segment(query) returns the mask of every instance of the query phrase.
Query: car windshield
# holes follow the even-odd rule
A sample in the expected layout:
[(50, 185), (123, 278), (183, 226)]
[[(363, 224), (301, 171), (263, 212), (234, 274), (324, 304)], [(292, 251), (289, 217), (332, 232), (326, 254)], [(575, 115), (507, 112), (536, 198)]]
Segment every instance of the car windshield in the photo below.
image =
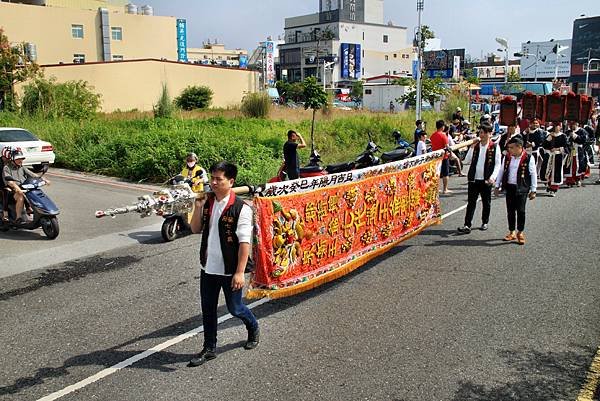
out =
[(36, 141), (38, 140), (34, 135), (29, 132), (25, 130), (0, 130), (0, 142), (4, 143), (5, 142), (21, 142)]

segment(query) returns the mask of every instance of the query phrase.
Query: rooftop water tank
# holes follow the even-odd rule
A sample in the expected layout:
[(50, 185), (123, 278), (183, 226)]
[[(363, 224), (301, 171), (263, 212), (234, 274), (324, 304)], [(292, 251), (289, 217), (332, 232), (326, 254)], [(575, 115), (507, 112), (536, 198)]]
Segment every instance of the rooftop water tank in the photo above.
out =
[(134, 4), (130, 3), (126, 5), (126, 13), (131, 14), (137, 14), (138, 12), (138, 6)]
[(145, 5), (141, 7), (141, 11), (143, 15), (150, 16), (154, 15), (153, 14), (153, 7), (149, 5)]

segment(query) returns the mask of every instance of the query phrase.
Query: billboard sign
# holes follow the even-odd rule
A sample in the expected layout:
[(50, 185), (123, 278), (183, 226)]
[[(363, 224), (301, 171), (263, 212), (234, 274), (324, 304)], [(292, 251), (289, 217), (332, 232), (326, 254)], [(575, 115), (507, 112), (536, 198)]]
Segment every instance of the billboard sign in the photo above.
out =
[(270, 41), (265, 42), (266, 54), (266, 83), (270, 86), (275, 86), (275, 78), (276, 76), (275, 71), (274, 48), (274, 42)]
[(248, 56), (246, 55), (240, 55), (239, 58), (239, 68), (244, 69), (246, 69), (248, 66)]
[(453, 65), (453, 71), (452, 78), (455, 79), (459, 79), (460, 77), (460, 69), (461, 61), (460, 56), (454, 56)]
[[(568, 78), (571, 74), (571, 58), (572, 40), (569, 39), (565, 40), (560, 40), (541, 42), (522, 43), (521, 74), (521, 78), (531, 80), (536, 78), (541, 79), (553, 79), (556, 73), (558, 78)], [(553, 52), (554, 47), (558, 44), (562, 50), (559, 56)]]
[(359, 44), (355, 44), (341, 43), (341, 77), (348, 79), (359, 79), (361, 76), (361, 47)]
[(177, 19), (177, 41), (178, 57), (178, 61), (183, 62), (188, 62), (187, 51), (187, 34), (186, 19)]

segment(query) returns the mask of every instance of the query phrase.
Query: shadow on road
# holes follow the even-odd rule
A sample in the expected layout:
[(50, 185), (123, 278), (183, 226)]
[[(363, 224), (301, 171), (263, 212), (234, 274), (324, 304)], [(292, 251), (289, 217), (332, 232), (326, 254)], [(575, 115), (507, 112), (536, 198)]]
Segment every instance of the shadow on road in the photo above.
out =
[[(78, 366), (97, 366), (101, 368), (107, 368), (147, 350), (123, 350), (123, 348), (144, 340), (170, 338), (177, 336), (199, 327), (202, 323), (201, 314), (182, 321), (143, 335), (113, 347), (75, 356), (64, 361), (63, 365), (59, 367), (41, 367), (32, 376), (18, 378), (11, 385), (0, 387), (0, 395), (16, 394), (32, 387), (43, 384), (47, 379), (65, 376), (72, 374), (68, 369)], [(371, 269), (385, 259), (396, 256), (406, 250), (410, 246), (398, 246), (385, 254), (369, 262), (362, 267), (339, 279), (307, 292), (291, 297), (272, 301), (258, 307), (253, 310), (258, 319), (282, 312), (320, 294), (327, 293), (340, 284), (348, 281), (360, 273)], [(188, 362), (197, 355), (201, 348), (202, 341), (197, 339), (193, 354), (180, 354), (164, 351), (158, 352), (147, 358), (140, 361), (129, 367), (139, 369), (151, 369), (166, 373), (175, 371), (179, 368), (170, 365)], [(219, 354), (241, 347), (246, 342), (239, 342), (231, 344), (225, 344), (217, 349)], [(225, 329), (242, 325), (237, 319), (231, 319), (219, 326), (219, 330)], [(73, 277), (55, 278), (64, 281), (84, 277), (85, 273)], [(228, 312), (223, 304), (218, 311), (218, 315), (221, 316)], [(68, 267), (65, 273), (72, 271), (73, 267)]]
[(18, 230), (10, 229), (7, 231), (0, 231), (0, 239), (3, 240), (26, 241), (40, 241), (47, 240), (47, 238), (42, 232), (41, 228), (34, 230)]
[[(506, 361), (506, 365), (514, 372), (515, 380), (507, 383), (500, 383), (495, 386), (488, 386), (468, 381), (459, 383), (459, 388), (452, 401), (545, 401), (575, 399), (585, 380), (587, 370), (592, 360), (595, 350), (590, 347), (571, 344), (569, 350), (561, 352), (542, 352), (530, 349), (522, 349), (499, 352), (500, 356)], [(598, 399), (596, 394), (594, 399)]]
[(137, 241), (138, 243), (147, 245), (164, 243), (164, 241), (161, 236), (160, 231), (140, 231), (138, 232), (134, 232), (127, 234), (127, 237)]

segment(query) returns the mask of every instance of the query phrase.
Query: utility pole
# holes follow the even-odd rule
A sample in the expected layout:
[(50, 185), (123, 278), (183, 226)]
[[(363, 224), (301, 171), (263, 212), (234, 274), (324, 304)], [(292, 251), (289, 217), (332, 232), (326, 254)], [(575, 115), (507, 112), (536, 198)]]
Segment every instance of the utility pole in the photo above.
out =
[(418, 52), (417, 52), (416, 85), (416, 119), (419, 120), (421, 119), (422, 98), (421, 77), (421, 62), (422, 58), (421, 51), (423, 46), (422, 39), (423, 41), (422, 28), (422, 13), (424, 9), (424, 0), (417, 0), (418, 21), (417, 40)]

